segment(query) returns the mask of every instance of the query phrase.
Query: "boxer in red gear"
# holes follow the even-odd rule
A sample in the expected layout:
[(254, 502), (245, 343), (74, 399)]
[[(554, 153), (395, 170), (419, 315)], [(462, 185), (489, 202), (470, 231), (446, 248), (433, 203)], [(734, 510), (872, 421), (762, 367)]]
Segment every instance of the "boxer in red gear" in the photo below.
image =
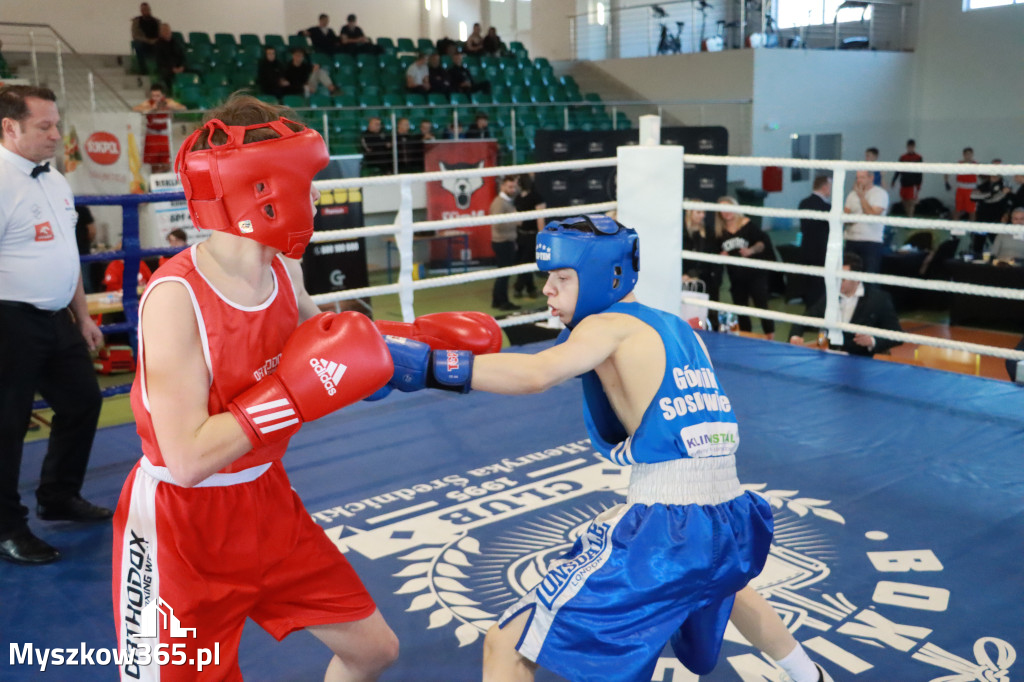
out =
[(502, 344), (502, 331), (496, 320), (486, 313), (475, 311), (460, 311), (456, 312), (443, 312), (424, 315), (417, 318), (412, 323), (378, 320), (374, 322), (382, 334), (407, 338), (425, 343), (435, 350), (465, 350), (477, 354), (483, 354), (500, 352)]
[[(120, 649), (136, 657), (119, 669), (122, 680), (241, 680), (236, 651), (246, 618), (251, 618), (277, 639), (304, 628), (325, 643), (332, 653), (325, 680), (374, 680), (397, 657), (398, 641), (345, 557), (311, 519), (291, 486), (281, 462), (291, 434), (303, 424), (365, 397), (384, 385), (394, 371), (390, 356), (375, 325), (359, 313), (321, 314), (303, 287), (299, 264), (281, 254), (301, 255), (312, 231), (313, 175), (328, 162), (323, 140), (312, 130), (280, 118), (280, 109), (250, 97), (235, 97), (209, 114), (207, 124), (184, 144), (177, 161), (194, 223), (215, 230), (208, 240), (172, 257), (150, 284), (140, 303), (139, 370), (130, 396), (144, 455), (125, 483), (114, 520), (113, 602)], [(171, 660), (183, 663), (159, 665), (158, 645)], [(204, 649), (216, 655), (199, 671)]]

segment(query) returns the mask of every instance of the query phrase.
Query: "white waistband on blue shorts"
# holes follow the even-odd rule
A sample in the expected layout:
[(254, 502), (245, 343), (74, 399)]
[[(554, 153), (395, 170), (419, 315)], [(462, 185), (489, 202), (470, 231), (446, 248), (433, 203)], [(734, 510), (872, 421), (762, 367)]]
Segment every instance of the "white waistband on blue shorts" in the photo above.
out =
[(733, 499), (742, 493), (735, 468), (735, 455), (701, 458), (682, 458), (665, 462), (632, 464), (626, 504), (716, 505)]
[[(215, 473), (192, 487), (223, 487), (246, 483), (254, 481), (261, 476), (272, 466), (270, 462), (232, 473)], [(162, 482), (174, 485), (180, 485), (175, 481), (168, 468), (152, 464), (144, 455), (140, 460), (140, 468), (152, 477)]]

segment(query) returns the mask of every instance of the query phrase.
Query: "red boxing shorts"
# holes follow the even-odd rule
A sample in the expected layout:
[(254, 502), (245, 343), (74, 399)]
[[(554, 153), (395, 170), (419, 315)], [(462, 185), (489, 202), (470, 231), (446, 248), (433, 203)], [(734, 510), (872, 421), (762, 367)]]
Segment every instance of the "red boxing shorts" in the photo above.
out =
[(955, 211), (959, 213), (966, 213), (973, 214), (976, 210), (976, 206), (975, 202), (971, 200), (970, 196), (973, 190), (970, 188), (957, 188), (955, 195)]
[[(279, 641), (291, 632), (311, 626), (360, 620), (371, 615), (377, 607), (347, 560), (308, 514), (279, 462), (231, 474), (218, 474), (190, 489), (172, 483), (167, 470), (143, 460), (133, 469), (124, 486), (114, 519), (113, 570), (113, 601), (120, 651), (149, 652), (153, 661), (145, 666), (140, 658), (121, 666), (120, 679), (176, 681), (242, 680), (236, 653), (246, 618), (251, 618)], [(168, 655), (161, 666), (157, 646)], [(207, 666), (200, 671), (194, 663), (205, 658)], [(216, 662), (202, 652), (217, 651)]]
[(920, 186), (916, 185), (911, 185), (909, 186), (901, 186), (899, 192), (901, 200), (908, 201), (915, 201), (918, 197)]

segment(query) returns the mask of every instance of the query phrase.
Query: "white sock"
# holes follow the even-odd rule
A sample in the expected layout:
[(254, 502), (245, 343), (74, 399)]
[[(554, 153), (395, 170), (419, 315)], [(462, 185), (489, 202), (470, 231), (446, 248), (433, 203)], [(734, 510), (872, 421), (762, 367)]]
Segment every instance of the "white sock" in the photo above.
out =
[(798, 642), (795, 648), (790, 654), (775, 662), (792, 678), (793, 682), (818, 682), (819, 678), (819, 673), (817, 668), (808, 656), (800, 644)]

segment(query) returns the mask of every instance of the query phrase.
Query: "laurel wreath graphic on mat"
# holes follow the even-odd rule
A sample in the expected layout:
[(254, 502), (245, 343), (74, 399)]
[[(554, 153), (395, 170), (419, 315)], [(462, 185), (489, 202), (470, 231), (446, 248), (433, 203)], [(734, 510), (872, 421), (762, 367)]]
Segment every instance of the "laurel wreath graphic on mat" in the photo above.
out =
[(799, 490), (763, 490), (768, 486), (764, 484), (744, 484), (742, 488), (756, 493), (767, 500), (775, 508), (787, 508), (798, 516), (803, 517), (810, 513), (824, 519), (845, 525), (845, 518), (836, 511), (827, 508), (831, 501), (804, 497), (798, 499)]
[(442, 545), (422, 548), (398, 558), (411, 563), (393, 576), (408, 579), (394, 594), (417, 594), (412, 600), (407, 612), (432, 610), (428, 617), (428, 629), (440, 628), (456, 622), (455, 635), (461, 647), (471, 644), (496, 621), (496, 615), (478, 608), (480, 604), (465, 594), (472, 591), (459, 580), (470, 578), (460, 569), (471, 567), (469, 555), (480, 555), (479, 543), (474, 537), (466, 536), (456, 541)]

